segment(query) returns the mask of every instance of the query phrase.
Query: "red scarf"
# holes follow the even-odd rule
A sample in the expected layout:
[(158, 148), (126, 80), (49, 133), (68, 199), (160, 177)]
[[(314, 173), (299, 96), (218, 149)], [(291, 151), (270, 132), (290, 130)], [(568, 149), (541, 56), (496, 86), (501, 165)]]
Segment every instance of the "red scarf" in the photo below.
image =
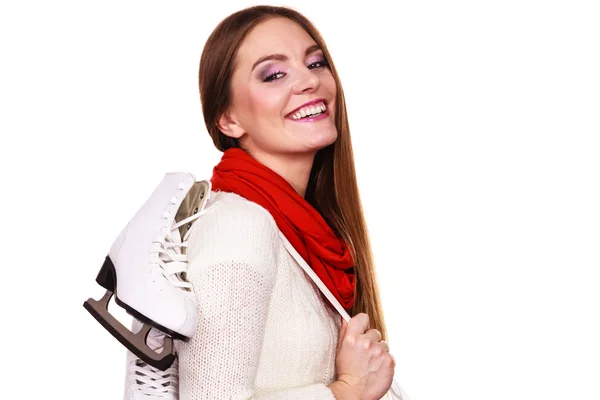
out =
[(353, 259), (345, 241), (336, 235), (323, 218), (286, 180), (239, 148), (230, 148), (224, 152), (221, 160), (214, 168), (211, 180), (213, 189), (237, 194), (261, 206), (270, 212), (280, 230), (297, 251), (337, 299), (345, 309), (351, 308), (354, 302), (355, 275), (353, 269)]

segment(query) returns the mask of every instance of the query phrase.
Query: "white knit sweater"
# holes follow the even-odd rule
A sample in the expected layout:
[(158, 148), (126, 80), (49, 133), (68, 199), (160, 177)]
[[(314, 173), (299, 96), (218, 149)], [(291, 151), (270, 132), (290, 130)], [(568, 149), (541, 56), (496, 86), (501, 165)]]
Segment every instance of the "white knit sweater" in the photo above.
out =
[(189, 262), (188, 279), (193, 285), (197, 297), (199, 321), (197, 331), (190, 341), (179, 345), (179, 400), (220, 399), (320, 399), (334, 400), (333, 392), (326, 386), (335, 380), (335, 360), (340, 324), (340, 315), (330, 307), (316, 286), (282, 245), (274, 219), (264, 208), (235, 194), (212, 191), (206, 213), (194, 223), (189, 239), (188, 258)]

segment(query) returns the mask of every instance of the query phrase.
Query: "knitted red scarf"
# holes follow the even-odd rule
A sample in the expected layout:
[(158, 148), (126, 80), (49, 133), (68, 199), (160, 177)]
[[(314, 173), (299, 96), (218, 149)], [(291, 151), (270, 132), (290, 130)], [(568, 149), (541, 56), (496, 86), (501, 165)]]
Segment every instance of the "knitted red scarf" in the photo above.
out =
[(336, 235), (323, 218), (286, 180), (239, 148), (230, 148), (224, 152), (221, 160), (214, 168), (211, 180), (213, 189), (228, 192), (232, 192), (258, 204), (270, 212), (280, 230), (297, 251), (314, 271), (346, 310), (351, 308), (354, 302), (355, 275), (353, 269), (353, 259), (345, 241)]

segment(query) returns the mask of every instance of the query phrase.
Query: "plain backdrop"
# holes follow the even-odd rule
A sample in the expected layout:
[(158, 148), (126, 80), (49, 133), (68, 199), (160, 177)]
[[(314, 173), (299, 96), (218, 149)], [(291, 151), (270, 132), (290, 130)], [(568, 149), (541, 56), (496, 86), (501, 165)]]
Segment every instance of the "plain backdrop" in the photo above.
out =
[[(360, 187), (373, 246), (392, 352), (397, 360), (396, 379), (413, 400), (600, 399), (600, 137), (600, 14), (595, 1), (466, 1), (343, 2), (301, 0), (273, 4), (293, 6), (312, 20), (323, 34), (338, 68), (346, 95)], [(103, 292), (94, 280), (113, 239), (168, 171), (189, 171), (206, 180), (220, 156), (207, 135), (202, 117), (197, 86), (198, 62), (205, 40), (221, 19), (253, 1), (106, 1), (12, 1), (0, 5), (0, 95), (2, 248), (2, 398), (31, 399), (120, 399), (123, 389), (126, 350), (81, 307), (88, 297), (99, 298)]]

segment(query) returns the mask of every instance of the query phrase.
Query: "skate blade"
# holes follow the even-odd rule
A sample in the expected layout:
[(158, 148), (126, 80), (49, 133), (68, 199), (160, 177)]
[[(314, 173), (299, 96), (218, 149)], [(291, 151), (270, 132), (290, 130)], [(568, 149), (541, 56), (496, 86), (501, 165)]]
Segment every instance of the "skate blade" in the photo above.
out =
[[(181, 341), (188, 342), (190, 338), (168, 328), (152, 320), (120, 300), (117, 294), (115, 297), (115, 303), (122, 308), (129, 314), (143, 323), (151, 326), (173, 338)], [(108, 254), (96, 279), (97, 283), (112, 293), (119, 292), (116, 290), (117, 286), (116, 271), (113, 263)], [(107, 310), (107, 315), (111, 315), (110, 314)]]
[(84, 308), (108, 331), (122, 344), (130, 351), (143, 361), (150, 365), (163, 371), (170, 367), (175, 359), (172, 337), (166, 335), (164, 340), (162, 352), (158, 353), (149, 347), (146, 343), (146, 338), (152, 326), (144, 322), (141, 329), (138, 333), (134, 333), (124, 326), (108, 312), (108, 304), (113, 293), (108, 290), (100, 301), (90, 298), (83, 303)]

